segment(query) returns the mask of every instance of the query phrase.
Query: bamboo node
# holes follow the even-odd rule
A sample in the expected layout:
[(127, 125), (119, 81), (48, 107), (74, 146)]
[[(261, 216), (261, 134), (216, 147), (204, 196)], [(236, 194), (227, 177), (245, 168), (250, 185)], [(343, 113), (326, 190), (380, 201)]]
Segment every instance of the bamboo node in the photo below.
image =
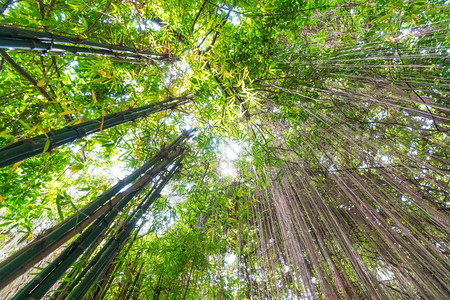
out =
[(42, 56), (46, 56), (47, 55), (49, 51), (51, 51), (54, 45), (55, 39), (53, 34), (51, 33), (49, 33), (51, 41), (49, 47), (45, 50), (43, 50)]

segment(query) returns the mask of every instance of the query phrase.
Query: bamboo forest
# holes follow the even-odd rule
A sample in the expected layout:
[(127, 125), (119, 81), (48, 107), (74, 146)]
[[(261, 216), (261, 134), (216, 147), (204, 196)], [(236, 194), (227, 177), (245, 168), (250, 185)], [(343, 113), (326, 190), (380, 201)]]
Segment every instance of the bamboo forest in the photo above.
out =
[(450, 0), (0, 0), (0, 299), (253, 299), (450, 299), (450, 140)]

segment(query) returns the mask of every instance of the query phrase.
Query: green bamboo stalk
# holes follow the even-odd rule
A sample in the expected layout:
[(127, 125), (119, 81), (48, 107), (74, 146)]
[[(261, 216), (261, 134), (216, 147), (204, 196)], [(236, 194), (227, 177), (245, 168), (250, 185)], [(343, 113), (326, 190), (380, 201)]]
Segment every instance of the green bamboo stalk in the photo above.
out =
[[(40, 260), (46, 256), (83, 229), (86, 226), (79, 226), (83, 223), (78, 221), (85, 221), (88, 215), (82, 216), (84, 215), (77, 214), (68, 221), (46, 236), (46, 237), (35, 242), (29, 247), (25, 248), (16, 256), (6, 264), (4, 264), (0, 270), (1, 278), (1, 287), (5, 286)], [(134, 193), (132, 192), (126, 195), (119, 204), (125, 203), (130, 200)], [(83, 237), (90, 233), (90, 232), (96, 228), (91, 226), (84, 233)], [(105, 198), (104, 200), (109, 200), (109, 198)], [(97, 220), (94, 226), (98, 224)], [(116, 208), (121, 208), (120, 205)]]
[[(126, 249), (121, 248), (116, 255), (116, 256), (109, 265), (107, 269), (102, 272), (101, 278), (97, 279), (96, 291), (93, 291), (92, 300), (100, 300), (104, 298), (112, 283), (114, 278), (111, 274), (122, 264), (122, 260), (118, 260), (116, 259), (119, 255), (121, 251), (126, 251), (122, 253), (128, 253), (131, 247), (136, 240), (140, 231), (145, 224), (146, 223), (142, 222), (139, 227), (135, 230), (133, 238), (128, 244)], [(65, 297), (68, 293), (68, 289), (64, 289), (66, 293), (64, 295), (60, 294), (55, 300), (61, 300), (63, 295)], [(100, 279), (101, 280), (105, 281), (101, 284), (99, 284)], [(71, 290), (74, 288), (70, 289)]]
[[(28, 298), (31, 291), (36, 300), (42, 297), (79, 257), (84, 252), (93, 244), (98, 241), (98, 239), (111, 223), (117, 214), (115, 214), (110, 214), (107, 216), (101, 217), (95, 222), (72, 243), (70, 247), (66, 248), (60, 256), (49, 264), (49, 265), (36, 276), (21, 290), (15, 295), (13, 299), (24, 299)], [(129, 202), (137, 193), (139, 191), (135, 191), (130, 193), (117, 209), (123, 209), (123, 206)]]
[(67, 299), (82, 299), (91, 287), (97, 280), (102, 273), (109, 265), (123, 244), (127, 239), (135, 227), (142, 216), (159, 196), (161, 191), (177, 170), (180, 163), (178, 160), (169, 173), (151, 196), (135, 213), (132, 217), (128, 217), (125, 225), (120, 227), (120, 231), (114, 237), (110, 238), (107, 244), (103, 247), (101, 252), (94, 258), (96, 262), (90, 269), (84, 277), (83, 280), (78, 283), (77, 287), (73, 289), (67, 297)]
[[(79, 37), (72, 37), (54, 34), (47, 32), (31, 30), (8, 26), (0, 26), (0, 47), (5, 48), (10, 48), (25, 47), (20, 49), (24, 49), (48, 51), (61, 51), (75, 53), (97, 54), (101, 55), (137, 58), (165, 59), (170, 56), (167, 54), (158, 54), (153, 52), (140, 50), (123, 46), (96, 42), (84, 40)], [(77, 46), (65, 46), (60, 44), (72, 44)]]
[[(81, 271), (72, 281), (71, 283), (67, 285), (64, 289), (66, 293), (66, 295), (61, 295), (65, 299), (68, 292), (72, 291), (72, 290), (84, 276), (95, 263), (96, 262), (96, 258), (100, 256), (104, 251), (106, 244), (104, 245), (103, 245), (101, 250), (96, 254), (95, 258), (90, 260), (89, 262)], [(60, 293), (56, 293), (52, 295), (52, 297), (60, 295), (59, 294)], [(107, 244), (111, 243), (109, 239), (107, 243)], [(64, 280), (63, 283), (61, 284), (64, 284)]]
[[(108, 248), (112, 241), (109, 238), (108, 242), (103, 245), (101, 250), (97, 253), (95, 257), (89, 261), (89, 262), (83, 269), (74, 279), (65, 289), (67, 291), (72, 291), (77, 285), (94, 264), (96, 264), (98, 260), (103, 254), (107, 248)], [(154, 188), (145, 196), (144, 200), (141, 201), (141, 205), (146, 202), (149, 198), (154, 197), (155, 193), (155, 189)], [(155, 186), (159, 186), (163, 181), (161, 176), (158, 181), (153, 185)], [(135, 212), (133, 212), (132, 215), (135, 215)]]
[[(103, 278), (104, 282), (100, 285), (98, 285), (99, 280), (97, 280), (97, 285), (96, 289), (93, 293), (92, 300), (102, 300), (105, 296), (111, 285), (114, 278), (114, 276), (111, 276), (113, 272), (115, 272), (119, 266), (120, 266), (121, 262), (114, 259), (113, 258), (113, 262), (110, 265), (106, 271), (102, 276), (101, 281)], [(55, 299), (58, 300), (60, 299)]]
[[(77, 281), (80, 281), (76, 278), (81, 278), (88, 270), (88, 266), (84, 266), (80, 275), (79, 270), (72, 268), (71, 271), (64, 277), (67, 278), (72, 277), (75, 275), (77, 276), (70, 282), (66, 280), (62, 280), (55, 292), (51, 295), (50, 300), (58, 300), (65, 299), (69, 291), (71, 291), (76, 284)], [(110, 283), (111, 279), (109, 276), (118, 265), (111, 262), (110, 266), (102, 278), (106, 281), (102, 285), (98, 285), (95, 294), (100, 297), (100, 293), (103, 293), (105, 289), (105, 285), (109, 286), (108, 283)], [(92, 245), (83, 255), (80, 259), (87, 261), (92, 254), (100, 243), (98, 242)], [(143, 225), (143, 222), (135, 233), (133, 238), (133, 242), (137, 238), (137, 234), (140, 229)], [(154, 190), (152, 188), (145, 197), (148, 198)], [(131, 247), (131, 243), (130, 243), (125, 251), (128, 252)], [(109, 278), (108, 281), (104, 279)], [(97, 296), (93, 296), (94, 299)], [(93, 261), (91, 260), (89, 264)]]
[[(140, 168), (122, 180), (95, 200), (57, 226), (47, 231), (42, 238), (33, 242), (22, 249), (0, 264), (0, 289), (4, 287), (49, 254), (82, 230), (95, 220), (92, 216), (101, 211), (107, 209), (112, 197), (127, 185), (132, 182), (158, 163), (167, 155), (171, 154), (188, 137), (192, 131), (188, 131), (180, 136), (164, 149), (164, 152), (159, 153)], [(117, 198), (121, 199), (124, 195), (119, 194)]]
[(123, 199), (118, 205), (114, 206), (113, 212), (100, 217), (86, 230), (67, 248), (63, 252), (63, 253), (54, 260), (43, 270), (28, 283), (13, 299), (22, 299), (38, 286), (39, 288), (37, 292), (38, 295), (41, 291), (44, 294), (65, 272), (78, 258), (82, 254), (93, 244), (99, 241), (99, 238), (112, 222), (119, 211), (121, 211), (124, 207), (140, 190), (134, 190)]
[(167, 100), (120, 112), (109, 114), (103, 117), (97, 119), (85, 121), (75, 125), (62, 128), (55, 131), (50, 131), (32, 138), (13, 143), (0, 148), (0, 167), (4, 167), (41, 153), (50, 151), (55, 148), (94, 133), (100, 132), (101, 129), (106, 129), (156, 113), (164, 110), (173, 109), (178, 106), (185, 104), (190, 101), (190, 97), (185, 95), (177, 98), (172, 98)]
[[(102, 238), (102, 234), (112, 223), (117, 215), (131, 200), (134, 196), (138, 194), (147, 183), (153, 178), (155, 174), (148, 174), (147, 178), (141, 178), (146, 184), (135, 187), (136, 184), (130, 188), (133, 192), (111, 209), (97, 219), (95, 223), (91, 225), (89, 229), (84, 232), (67, 248), (53, 261), (43, 270), (29, 283), (20, 291), (15, 295), (13, 299), (25, 299), (30, 297), (36, 299), (42, 298), (45, 294), (78, 258), (86, 250), (93, 244), (97, 242), (99, 238)], [(183, 149), (181, 147), (172, 157), (163, 162), (163, 169), (171, 164), (173, 159), (177, 157), (181, 154)], [(158, 187), (154, 191), (159, 192)]]
[[(61, 280), (59, 285), (49, 299), (49, 300), (64, 299), (67, 292), (67, 287), (70, 283), (70, 278), (74, 278), (78, 274), (80, 269), (79, 269), (78, 265), (72, 267), (69, 272), (65, 273), (65, 280)], [(110, 228), (102, 233), (103, 237), (101, 237), (94, 243), (80, 256), (78, 260), (81, 267), (84, 268), (90, 257), (95, 254), (95, 251), (105, 237), (106, 235), (110, 234), (113, 230), (115, 226), (110, 226)]]
[(91, 48), (79, 46), (72, 46), (56, 44), (52, 45), (48, 43), (44, 43), (39, 41), (20, 39), (15, 39), (0, 37), (0, 48), (4, 49), (25, 50), (30, 50), (48, 52), (61, 52), (74, 54), (78, 54), (99, 55), (118, 58), (127, 59), (154, 59), (153, 57), (149, 57), (138, 53), (133, 54), (131, 53), (124, 53), (101, 49)]

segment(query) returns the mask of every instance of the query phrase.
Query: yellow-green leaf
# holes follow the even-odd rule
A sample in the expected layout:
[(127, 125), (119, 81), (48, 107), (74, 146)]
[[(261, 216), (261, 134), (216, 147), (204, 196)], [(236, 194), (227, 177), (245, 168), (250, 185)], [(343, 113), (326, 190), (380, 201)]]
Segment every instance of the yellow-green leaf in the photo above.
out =
[(107, 73), (105, 71), (98, 69), (97, 68), (97, 72), (103, 76), (103, 77), (107, 77)]
[(385, 38), (386, 40), (392, 43), (395, 43), (395, 40), (391, 37), (388, 35), (386, 35)]
[(81, 165), (72, 165), (71, 167), (70, 165), (68, 169), (73, 173), (76, 173), (82, 170), (83, 168), (83, 166)]
[(45, 86), (46, 82), (44, 79), (40, 79), (40, 81), (39, 79), (36, 85), (39, 87), (41, 87)]
[(43, 153), (47, 152), (48, 148), (49, 150), (50, 145), (50, 141), (47, 137), (47, 139), (44, 146)]
[(36, 128), (41, 132), (48, 138), (47, 133), (46, 131), (42, 129), (39, 125), (35, 125)]
[(214, 232), (214, 228), (213, 227), (208, 230), (206, 232), (207, 235), (211, 233), (211, 241), (214, 242), (214, 236), (215, 236)]
[(10, 174), (20, 166), (23, 162), (24, 161), (20, 161), (20, 162), (15, 163), (10, 170), (8, 174)]
[(26, 129), (31, 130), (31, 126), (22, 120), (19, 119), (19, 122), (22, 123), (20, 124), (26, 128)]
[(100, 126), (100, 132), (104, 133), (105, 135), (105, 132), (103, 130), (104, 121), (104, 117), (106, 114), (106, 113), (103, 109), (102, 114), (102, 118)]
[(392, 14), (393, 13), (389, 13), (381, 17), (376, 19), (376, 20), (373, 21), (376, 23), (380, 22), (382, 21)]
[(58, 116), (62, 116), (72, 114), (78, 112), (75, 110), (69, 110), (71, 111), (67, 111), (59, 113)]
[(13, 138), (15, 137), (9, 134), (10, 133), (12, 132), (10, 130), (6, 130), (1, 132), (0, 133), (0, 137), (7, 138)]
[(257, 1), (258, 3), (261, 7), (263, 12), (266, 12), (266, 9), (263, 4), (259, 1)]

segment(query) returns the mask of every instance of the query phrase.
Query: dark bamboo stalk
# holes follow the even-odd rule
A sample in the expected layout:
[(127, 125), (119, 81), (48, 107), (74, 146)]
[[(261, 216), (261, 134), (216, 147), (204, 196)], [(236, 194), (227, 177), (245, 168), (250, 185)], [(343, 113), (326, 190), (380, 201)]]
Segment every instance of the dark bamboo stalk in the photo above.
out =
[(141, 277), (141, 273), (143, 268), (145, 264), (146, 263), (142, 262), (136, 274), (132, 284), (130, 288), (128, 289), (126, 294), (124, 298), (125, 299), (131, 299), (133, 294), (136, 289), (136, 285), (138, 281)]
[(168, 174), (162, 179), (160, 183), (149, 198), (144, 201), (143, 205), (136, 210), (133, 216), (128, 217), (124, 225), (120, 227), (120, 231), (106, 243), (102, 250), (94, 260), (96, 262), (90, 269), (86, 275), (71, 292), (66, 299), (82, 299), (89, 289), (96, 281), (101, 274), (109, 265), (120, 247), (127, 239), (135, 227), (142, 216), (159, 196), (161, 191), (178, 169), (180, 165), (180, 160), (178, 160), (172, 167)]
[[(102, 215), (97, 217), (94, 223), (75, 240), (69, 247), (64, 250), (62, 254), (51, 263), (27, 284), (13, 299), (22, 299), (29, 296), (37, 299), (42, 297), (78, 258), (80, 255), (101, 237), (103, 232), (110, 226), (117, 215), (131, 200), (135, 196), (159, 173), (163, 170), (172, 165), (173, 160), (177, 158), (184, 151), (183, 147), (179, 147), (170, 153), (170, 149), (166, 148), (165, 153), (167, 157), (162, 160), (159, 164), (150, 170), (128, 189), (129, 193), (118, 202), (109, 205), (109, 210), (105, 211)], [(161, 187), (157, 186), (149, 199), (154, 199), (154, 193), (159, 194)], [(184, 134), (179, 139), (184, 140)], [(90, 263), (87, 268), (91, 265)]]
[(33, 138), (20, 141), (5, 146), (0, 149), (0, 167), (4, 167), (41, 153), (50, 151), (59, 146), (69, 143), (93, 133), (97, 133), (104, 129), (110, 128), (143, 117), (162, 111), (175, 108), (180, 105), (186, 104), (190, 100), (189, 96), (183, 96), (178, 98), (174, 98), (163, 101), (124, 111), (110, 114), (100, 118), (83, 122), (72, 126), (69, 126), (37, 136)]
[[(73, 280), (65, 289), (65, 293), (60, 296), (62, 296), (66, 297), (68, 293), (74, 289), (74, 288), (78, 283), (86, 274), (90, 269), (97, 261), (97, 258), (90, 259), (90, 261)], [(103, 247), (98, 253), (97, 251), (96, 257), (99, 257), (101, 256), (103, 252), (107, 245), (111, 243), (110, 239)], [(144, 198), (143, 202), (145, 201), (153, 194), (155, 190), (153, 187)], [(154, 185), (154, 186), (158, 186), (158, 184), (162, 181), (161, 179), (161, 175), (160, 175), (158, 180)], [(134, 241), (133, 239), (129, 244), (128, 251)], [(165, 166), (169, 165), (165, 162)], [(134, 215), (135, 211), (131, 214)], [(54, 273), (54, 269), (52, 272)], [(64, 257), (61, 258), (64, 259)]]
[(108, 50), (98, 49), (79, 46), (73, 46), (56, 44), (51, 46), (50, 44), (37, 41), (22, 39), (17, 39), (5, 38), (1, 37), (0, 40), (0, 48), (7, 49), (27, 50), (42, 51), (45, 53), (50, 52), (59, 52), (75, 54), (102, 55), (100, 56), (114, 57), (124, 59), (141, 59), (145, 58), (148, 59), (148, 57), (143, 55), (127, 53), (115, 52)]
[[(25, 247), (0, 264), (0, 289), (4, 287), (38, 262), (85, 228), (106, 211), (118, 203), (126, 204), (134, 190), (130, 189), (123, 193), (119, 193), (113, 200), (112, 197), (127, 185), (150, 170), (158, 170), (163, 162), (179, 155), (177, 148), (189, 135), (193, 131), (189, 131), (180, 136), (160, 153), (158, 154), (137, 170), (118, 183), (95, 200), (57, 226), (48, 230), (44, 236)], [(152, 176), (151, 172), (148, 176)]]
[[(153, 52), (140, 50), (128, 47), (83, 40), (82, 38), (65, 36), (54, 34), (48, 32), (29, 30), (15, 27), (5, 26), (0, 26), (0, 48), (38, 50), (46, 52), (55, 51), (60, 51), (74, 53), (89, 54), (93, 54), (109, 56), (125, 58), (161, 60), (168, 58), (169, 54), (158, 54)], [(69, 46), (66, 44), (71, 44), (76, 46)]]
[(103, 280), (105, 280), (100, 284), (102, 285), (98, 285), (91, 298), (91, 300), (99, 300), (103, 299), (109, 288), (111, 284), (114, 279), (114, 276), (111, 276), (113, 272), (117, 269), (118, 265), (119, 267), (121, 262), (116, 263), (113, 259), (113, 261), (110, 265), (106, 271), (103, 276)]

